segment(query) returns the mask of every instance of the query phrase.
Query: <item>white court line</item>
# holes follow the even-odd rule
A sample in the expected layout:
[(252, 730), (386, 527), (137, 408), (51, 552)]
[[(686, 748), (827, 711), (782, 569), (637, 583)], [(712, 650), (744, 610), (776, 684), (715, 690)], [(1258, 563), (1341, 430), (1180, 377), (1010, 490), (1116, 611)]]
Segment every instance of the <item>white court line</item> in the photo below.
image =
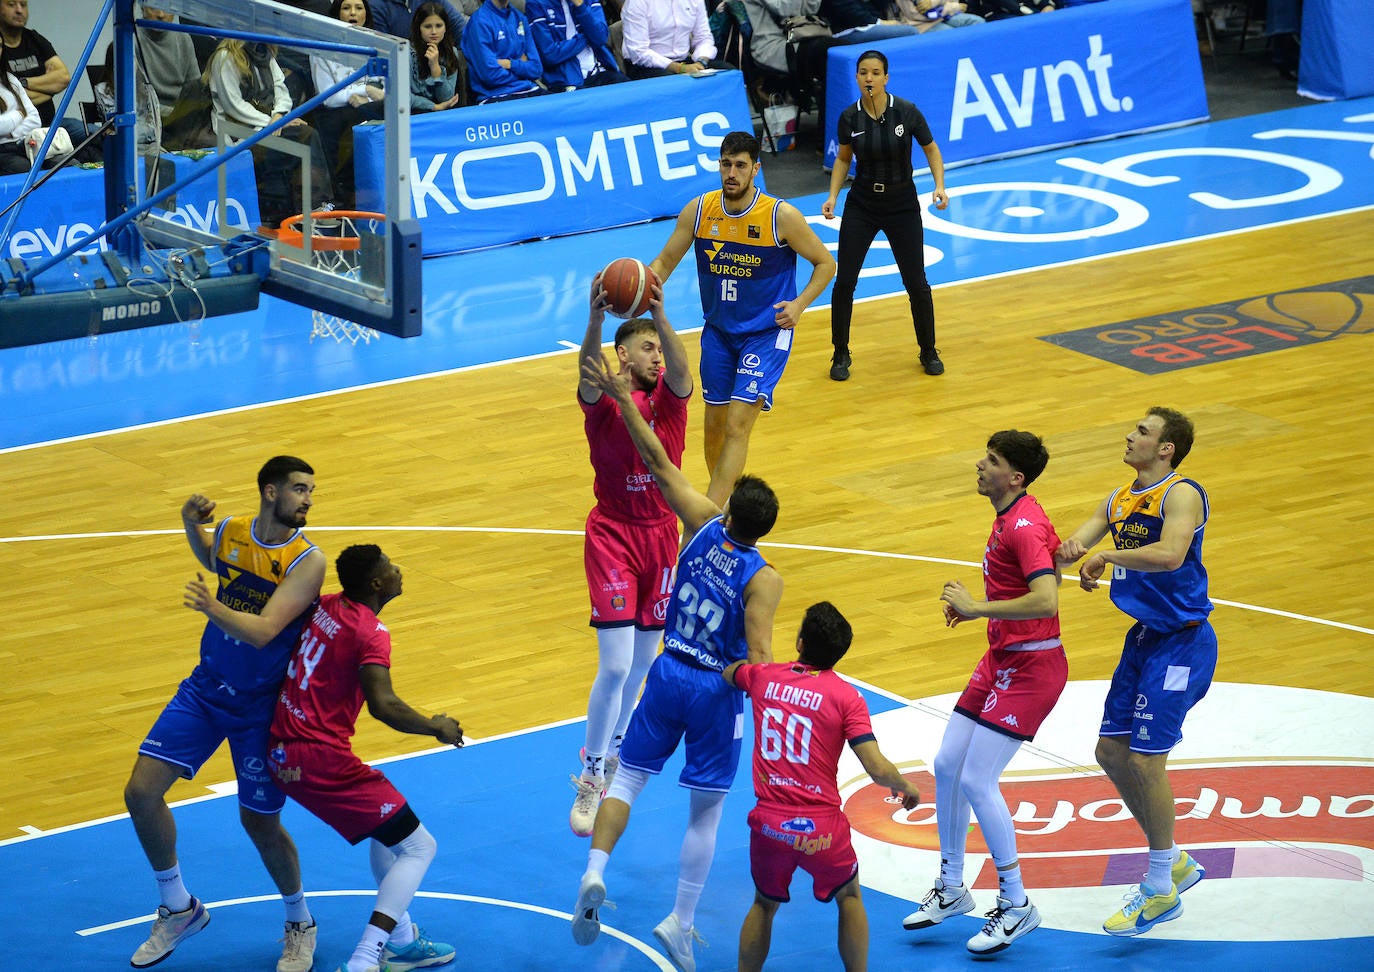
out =
[[(283, 404), (301, 402), (361, 391), (542, 359), (565, 354), (581, 346), (560, 340), (562, 347), (558, 350), (394, 378), (280, 399), (191, 414), (157, 421), (22, 445), (0, 448), (0, 455), (105, 437), (131, 431), (137, 431), (179, 424), (205, 418), (241, 413)], [(1209, 240), (1374, 210), (1374, 204), (1227, 230), (1176, 240), (1166, 241), (978, 276), (931, 285), (933, 290), (1006, 278), (1046, 270), (1069, 267), (1105, 259)], [(895, 290), (889, 293), (855, 299), (855, 303), (865, 303), (903, 295), (905, 291)], [(700, 332), (702, 327), (677, 328), (679, 335)], [(828, 310), (829, 304), (813, 304), (807, 312)]]
[[(416, 891), (414, 897), (503, 907), (572, 922), (573, 914), (513, 900), (446, 892), (424, 891)], [(674, 972), (674, 968), (667, 958), (643, 942), (608, 925), (602, 921), (601, 927), (602, 932), (623, 942), (649, 958), (655, 966), (665, 972)], [(106, 924), (77, 930), (76, 934), (86, 937), (147, 923), (155, 919), (157, 914), (148, 914)], [(214, 909), (281, 900), (279, 895), (258, 895), (202, 903), (208, 909)], [(332, 890), (307, 892), (306, 899), (331, 897), (355, 897), (376, 898), (377, 890)]]

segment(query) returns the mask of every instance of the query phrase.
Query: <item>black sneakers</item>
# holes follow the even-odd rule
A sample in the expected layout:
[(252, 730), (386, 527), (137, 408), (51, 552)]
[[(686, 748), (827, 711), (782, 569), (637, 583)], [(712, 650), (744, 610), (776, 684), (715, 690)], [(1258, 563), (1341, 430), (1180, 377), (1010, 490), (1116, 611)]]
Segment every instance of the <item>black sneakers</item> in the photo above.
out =
[(938, 348), (930, 351), (921, 353), (919, 359), (923, 369), (927, 375), (934, 376), (938, 376), (943, 374), (945, 370), (944, 365), (939, 356)]
[(850, 376), (849, 367), (852, 363), (851, 354), (846, 350), (837, 350), (833, 356), (830, 371), (830, 378), (835, 381), (846, 381)]

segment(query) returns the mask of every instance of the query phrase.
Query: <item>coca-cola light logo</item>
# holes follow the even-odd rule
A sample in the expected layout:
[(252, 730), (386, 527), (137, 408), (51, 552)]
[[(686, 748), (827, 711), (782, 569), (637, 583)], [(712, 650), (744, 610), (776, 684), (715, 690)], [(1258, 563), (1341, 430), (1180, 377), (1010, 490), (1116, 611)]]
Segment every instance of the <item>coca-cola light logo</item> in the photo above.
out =
[[(1157, 927), (1150, 935), (1179, 939), (1213, 939), (1224, 922), (1229, 940), (1243, 941), (1345, 938), (1367, 933), (1351, 926), (1349, 915), (1374, 908), (1374, 804), (1374, 699), (1270, 686), (1217, 684), (1184, 723), (1185, 738), (1169, 760), (1177, 813), (1176, 840), (1207, 868), (1207, 878), (1186, 894), (1184, 917)], [(1025, 883), (1047, 927), (1095, 933), (1147, 867), (1145, 838), (1110, 781), (1097, 768), (1092, 755), (1106, 682), (1072, 682), (1033, 743), (1024, 745), (1002, 778), (1001, 787), (1017, 831), (1017, 846)], [(939, 840), (935, 824), (933, 759), (956, 695), (949, 695), (878, 715), (873, 720), (882, 748), (922, 790), (923, 804), (909, 812), (891, 800), (887, 789), (870, 783), (855, 760), (841, 766), (842, 793), (860, 857), (862, 884), (918, 902), (939, 872)], [(980, 906), (993, 904), (997, 873), (975, 821), (968, 836), (965, 876)]]

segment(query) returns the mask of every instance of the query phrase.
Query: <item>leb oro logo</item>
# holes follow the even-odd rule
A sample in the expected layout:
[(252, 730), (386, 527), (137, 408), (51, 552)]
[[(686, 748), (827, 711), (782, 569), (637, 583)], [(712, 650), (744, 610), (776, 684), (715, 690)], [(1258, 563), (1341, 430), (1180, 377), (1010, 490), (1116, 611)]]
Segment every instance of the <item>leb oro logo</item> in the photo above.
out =
[[(1370, 933), (1351, 924), (1350, 915), (1374, 913), (1374, 745), (1366, 727), (1374, 723), (1374, 699), (1276, 687), (1218, 684), (1185, 722), (1185, 741), (1171, 758), (1169, 773), (1177, 810), (1176, 841), (1207, 868), (1207, 878), (1186, 896), (1185, 916), (1150, 932), (1166, 938), (1216, 938), (1217, 921), (1225, 924), (1228, 939), (1259, 941), (1354, 937)], [(1023, 877), (1048, 927), (1095, 933), (1128, 886), (1138, 883), (1147, 866), (1144, 836), (1111, 783), (1094, 765), (1095, 720), (1106, 683), (1072, 682), (1034, 743), (1025, 745), (1002, 778), (1001, 790), (1012, 816)], [(858, 776), (842, 789), (866, 886), (915, 901), (925, 893), (939, 870), (939, 841), (935, 818), (935, 782), (928, 769), (941, 735), (953, 697), (875, 716), (875, 728), (887, 754), (900, 764), (923, 763), (904, 773), (922, 790), (923, 804), (909, 812), (892, 800), (887, 789)], [(996, 870), (977, 825), (968, 834), (964, 879), (989, 906), (997, 886)], [(899, 740), (919, 741), (920, 753), (903, 752)]]

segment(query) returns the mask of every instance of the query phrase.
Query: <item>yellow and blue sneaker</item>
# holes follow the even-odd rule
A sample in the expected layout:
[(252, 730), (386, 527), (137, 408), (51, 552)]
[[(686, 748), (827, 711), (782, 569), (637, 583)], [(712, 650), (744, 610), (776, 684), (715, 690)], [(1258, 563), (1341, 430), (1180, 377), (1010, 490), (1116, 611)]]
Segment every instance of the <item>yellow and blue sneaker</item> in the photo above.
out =
[(1180, 850), (1179, 859), (1173, 864), (1171, 878), (1180, 895), (1192, 887), (1205, 877), (1206, 871), (1203, 865), (1189, 855), (1187, 851)]
[(1134, 886), (1126, 896), (1126, 904), (1103, 923), (1104, 932), (1116, 936), (1135, 936), (1148, 931), (1159, 923), (1175, 919), (1182, 914), (1183, 908), (1176, 886), (1171, 886), (1168, 894), (1148, 895), (1142, 886)]

